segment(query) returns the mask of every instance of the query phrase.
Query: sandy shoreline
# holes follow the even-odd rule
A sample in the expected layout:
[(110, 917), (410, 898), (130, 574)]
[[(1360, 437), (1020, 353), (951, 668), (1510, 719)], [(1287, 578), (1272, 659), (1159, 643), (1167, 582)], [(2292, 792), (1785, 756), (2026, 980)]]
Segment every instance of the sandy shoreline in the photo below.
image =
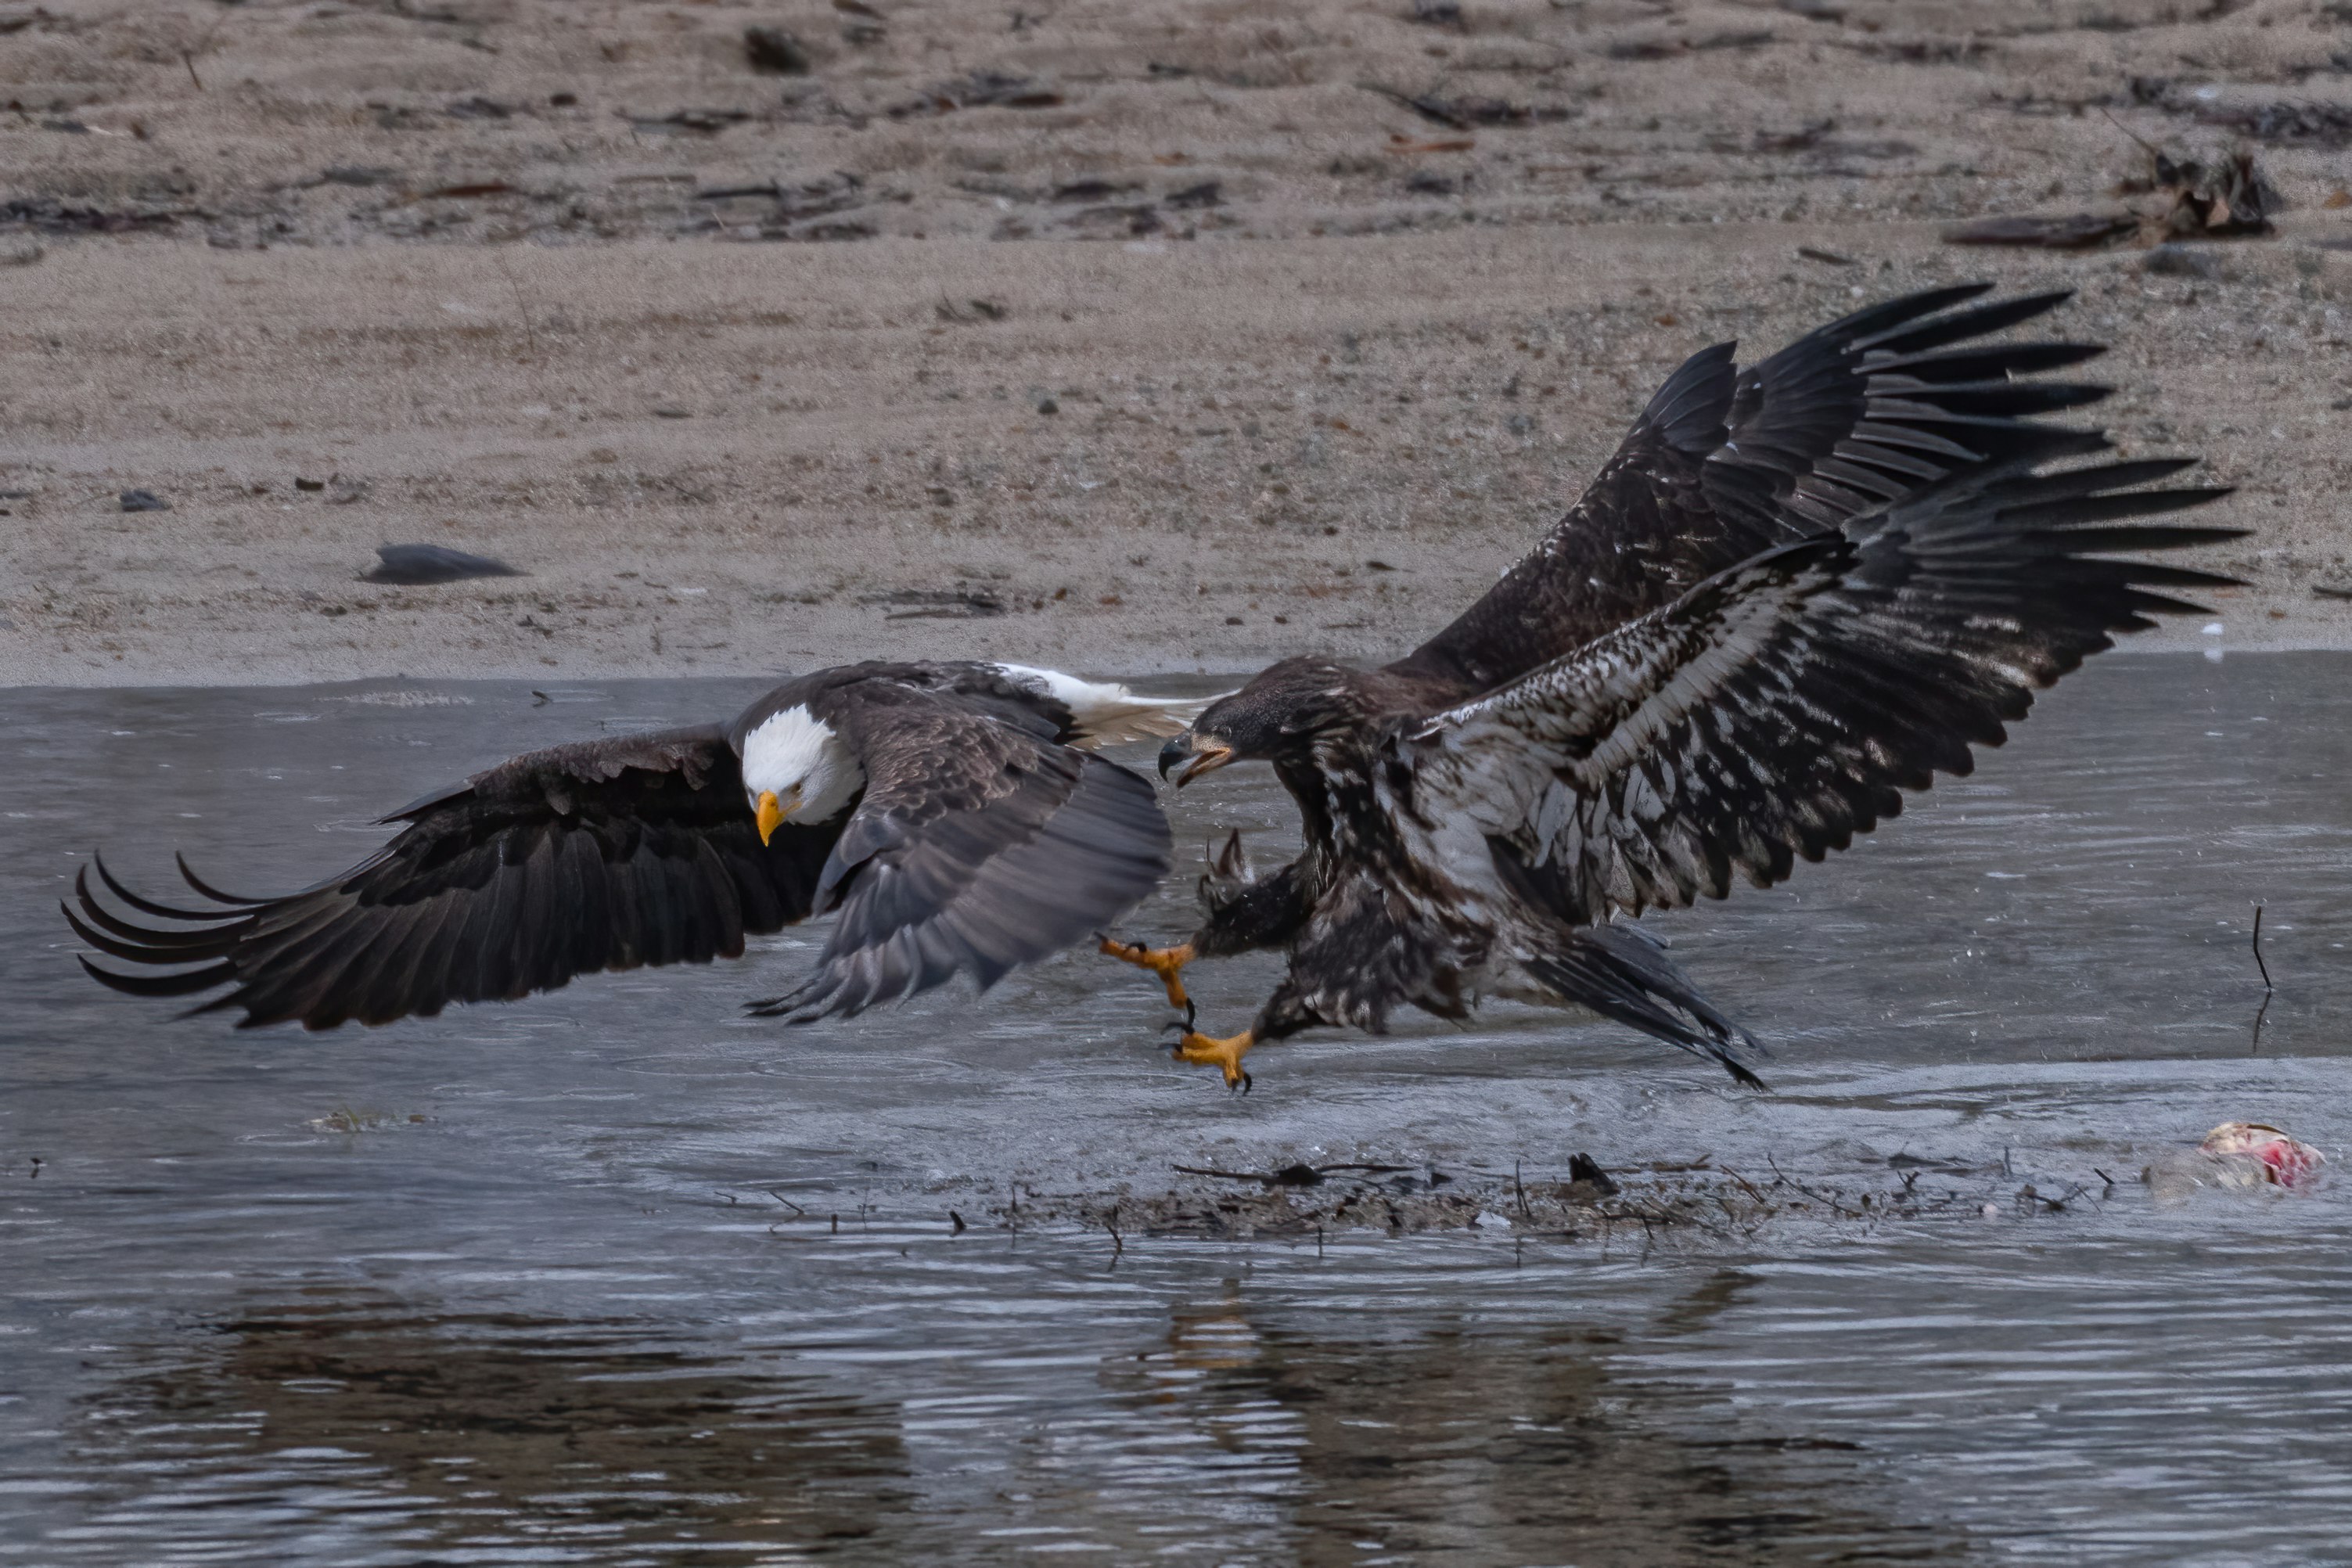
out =
[[(539, 48), (540, 10), (519, 3), (430, 27), (331, 6), (231, 14), (207, 48), (204, 93), (146, 57), (97, 48), (120, 16), (11, 34), (85, 135), (18, 128), (0, 142), (0, 173), (22, 194), (120, 205), (201, 152), (243, 149), (202, 210), (285, 214), (249, 230), (192, 216), (129, 233), (60, 237), (22, 221), (0, 305), (0, 682), (47, 684), (298, 682), (385, 676), (572, 678), (752, 673), (878, 655), (1014, 657), (1109, 673), (1240, 669), (1298, 650), (1386, 658), (1452, 617), (1563, 508), (1674, 363), (1725, 337), (1758, 353), (1864, 300), (1964, 277), (2081, 291), (2054, 330), (2114, 344), (2095, 373), (2122, 389), (2099, 413), (2127, 453), (2196, 452), (2241, 493), (2225, 515), (2256, 534), (2203, 562), (2250, 582), (2214, 599), (2222, 635), (2178, 623), (2132, 647), (2352, 647), (2352, 605), (2312, 590), (2352, 584), (2352, 211), (2320, 203), (2340, 155), (2296, 143), (2264, 152), (2295, 206), (2275, 239), (2216, 247), (2200, 276), (2152, 275), (2135, 247), (2079, 254), (1958, 250), (1937, 238), (1944, 221), (1989, 208), (2095, 204), (2135, 152), (2096, 117), (1993, 115), (1982, 106), (2202, 50), (2247, 80), (2337, 90), (2300, 70), (2314, 6), (2264, 5), (2279, 26), (1985, 28), (1976, 54), (1948, 58), (1904, 6), (1831, 26), (1745, 6), (1478, 12), (1462, 36), (1314, 9), (1280, 49), (1299, 79), (1255, 89), (1198, 84), (1166, 111), (1081, 68), (1147, 47), (1122, 11), (1075, 7), (1044, 42), (971, 35), (971, 49), (1030, 50), (1068, 100), (1043, 119), (1003, 108), (893, 121), (892, 84), (946, 74), (949, 12), (896, 7), (888, 37), (782, 86), (740, 70), (740, 12), (695, 14), (690, 48), (627, 8), (578, 7), (591, 31), (634, 26), (583, 119), (444, 109), (429, 132), (362, 101), (474, 87), (518, 104), (587, 68)], [(605, 214), (581, 234), (498, 226), (541, 164), (615, 192), (648, 160), (721, 181), (758, 146), (776, 171), (835, 165), (897, 186), (854, 243), (731, 244), (728, 200)], [(1414, 112), (1358, 89), (1349, 72), (1578, 107), (1573, 118), (1480, 132), (1362, 174), (1331, 148), (1447, 141)], [(813, 83), (883, 106), (648, 142), (613, 104), (688, 93), (805, 97)], [(1154, 226), (1097, 237), (1048, 196), (975, 194), (985, 165), (1026, 150), (1057, 178), (1140, 182)], [(513, 195), (440, 201), (441, 227), (397, 238), (420, 205), (295, 178), (304, 168), (420, 158), (443, 177), (494, 173)], [(379, 542), (437, 542), (508, 559), (529, 576), (413, 589), (359, 583)], [(1760, 153), (1755, 125), (1827, 109), (1847, 142)], [(1658, 27), (1715, 27), (1769, 19), (1763, 43), (1649, 47)], [(1248, 31), (1227, 6), (1187, 38), (1202, 60)], [(1223, 184), (1214, 207), (1172, 206), (1169, 170)], [(1617, 162), (1570, 179), (1542, 160), (1600, 148)], [(351, 62), (358, 49), (395, 51), (372, 89)], [(122, 512), (130, 488), (167, 498), (168, 511)]]

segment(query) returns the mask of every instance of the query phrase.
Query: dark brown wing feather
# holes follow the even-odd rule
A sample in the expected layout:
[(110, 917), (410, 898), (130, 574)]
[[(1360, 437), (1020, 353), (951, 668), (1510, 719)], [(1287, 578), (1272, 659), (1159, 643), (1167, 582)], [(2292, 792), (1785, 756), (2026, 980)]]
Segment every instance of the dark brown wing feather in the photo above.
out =
[(1171, 865), (1171, 836), (1150, 784), (1122, 767), (1054, 742), (1048, 731), (1015, 727), (955, 694), (866, 685), (824, 716), (844, 735), (867, 773), (867, 787), (823, 872), (819, 900), (840, 902), (840, 919), (814, 976), (789, 994), (752, 1005), (754, 1013), (804, 1022), (907, 995), (964, 972), (986, 988), (1013, 967), (1047, 956), (1111, 922), (1156, 887)]
[[(740, 956), (746, 934), (773, 931), (809, 914), (837, 829), (784, 827), (763, 847), (746, 805), (737, 760), (718, 726), (562, 746), (520, 756), (393, 814), (404, 829), (369, 858), (337, 877), (281, 899), (254, 900), (218, 892), (182, 868), (199, 905), (183, 908), (133, 895), (96, 861), (79, 879), (66, 918), (89, 945), (133, 967), (126, 973), (82, 961), (98, 980), (135, 995), (190, 995), (226, 984), (230, 990), (196, 1009), (243, 1008), (245, 1026), (298, 1020), (312, 1029), (437, 1014), (448, 1003), (509, 999), (562, 986), (580, 973)], [(110, 895), (141, 919), (110, 910), (89, 883), (92, 868)]]
[(1787, 877), (1795, 859), (1816, 860), (1900, 811), (1903, 791), (1927, 789), (1936, 773), (1968, 773), (1973, 747), (1998, 745), (2043, 689), (2154, 613), (2198, 610), (2164, 591), (2232, 582), (2198, 570), (2113, 557), (2221, 542), (2243, 531), (2146, 521), (2217, 499), (2220, 489), (2139, 488), (2185, 468), (2183, 460), (2118, 463), (2046, 475), (1968, 472), (1836, 531), (1778, 548), (1700, 584), (1675, 603), (1481, 700), (1434, 718), (1402, 743), (1427, 852), (1449, 865), (1495, 871), (1519, 894), (1577, 923), (1725, 895), (1736, 870), (1760, 886)]
[[(2047, 456), (2058, 433), (2033, 416), (2096, 401), (2107, 388), (2016, 379), (2084, 361), (2101, 352), (2096, 346), (2059, 342), (1990, 344), (1970, 342), (2049, 311), (2068, 296), (2048, 293), (1956, 310), (1991, 287), (1976, 283), (1921, 292), (1868, 308), (1815, 330), (1745, 372), (1736, 370), (1729, 343), (1701, 351), (1670, 376), (1582, 497), (1544, 540), (1461, 616), (1391, 669), (1440, 682), (1460, 700), (1491, 689), (1672, 601), (1696, 584), (1758, 553), (1896, 500), (1962, 467), (2009, 462), (2029, 447)], [(2071, 436), (2068, 450), (2096, 451), (2105, 441), (2089, 434)]]

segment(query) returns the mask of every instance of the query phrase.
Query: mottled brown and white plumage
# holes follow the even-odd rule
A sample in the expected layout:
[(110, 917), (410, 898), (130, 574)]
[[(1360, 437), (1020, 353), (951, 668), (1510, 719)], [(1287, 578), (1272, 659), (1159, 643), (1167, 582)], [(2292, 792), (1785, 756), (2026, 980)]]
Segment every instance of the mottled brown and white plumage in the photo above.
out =
[(1230, 870), (1203, 883), (1208, 919), (1162, 971), (1187, 958), (1271, 946), (1289, 951), (1289, 973), (1248, 1032), (1222, 1040), (1189, 1034), (1179, 1053), (1245, 1084), (1241, 1052), (1316, 1024), (1380, 1029), (1400, 1005), (1457, 1017), (1483, 994), (1584, 1006), (1715, 1059), (1747, 1082), (1750, 1037), (1704, 999), (1631, 918), (1783, 878), (1900, 811), (1902, 794), (1972, 767), (1971, 747), (1999, 745), (2042, 689), (2155, 613), (2196, 609), (2165, 592), (2230, 579), (2125, 557), (2226, 540), (2236, 531), (2145, 521), (2216, 499), (2219, 489), (2148, 488), (2190, 465), (2187, 459), (2053, 467), (2105, 449), (2105, 437), (2035, 417), (2097, 401), (2105, 387), (2020, 378), (2092, 357), (2091, 345), (1980, 342), (2058, 304), (2061, 294), (1974, 305), (1978, 285), (1914, 294), (1829, 323), (1743, 373), (1727, 345), (1703, 351), (1675, 372), (1576, 506), (1487, 595), (1416, 650), (1379, 670), (1288, 659), (1210, 707), (1161, 755), (1185, 779), (1235, 760), (1268, 760), (1302, 810), (1305, 853), (1263, 881)]
[(828, 911), (839, 914), (814, 974), (794, 990), (752, 1009), (798, 1021), (857, 1012), (967, 973), (982, 986), (1093, 931), (1147, 895), (1168, 868), (1169, 831), (1147, 781), (1083, 748), (1178, 729), (1198, 704), (1161, 701), (1024, 667), (971, 663), (866, 664), (827, 669), (783, 682), (730, 722), (562, 745), (510, 759), (390, 815), (401, 831), (356, 867), (298, 892), (270, 899), (220, 893), (180, 864), (199, 907), (163, 904), (131, 892), (95, 858), (79, 878), (65, 916), (83, 941), (128, 969), (81, 962), (102, 984), (137, 995), (179, 996), (227, 988), (197, 1010), (241, 1008), (247, 1026), (296, 1020), (314, 1029), (436, 1014), (450, 1003), (516, 999), (596, 972), (740, 956), (747, 939)]

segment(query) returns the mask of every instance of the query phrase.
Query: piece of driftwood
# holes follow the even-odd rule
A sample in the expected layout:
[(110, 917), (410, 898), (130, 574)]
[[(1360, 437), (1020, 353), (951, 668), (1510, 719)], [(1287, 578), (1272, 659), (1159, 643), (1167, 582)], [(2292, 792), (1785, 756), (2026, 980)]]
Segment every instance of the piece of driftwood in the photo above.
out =
[(391, 585), (429, 585), (481, 577), (515, 576), (526, 574), (501, 561), (429, 543), (383, 544), (376, 548), (380, 564), (362, 575), (362, 581)]
[(2051, 216), (1998, 216), (1977, 219), (1947, 228), (1940, 237), (1947, 243), (1969, 246), (2014, 247), (2051, 249), (2084, 249), (2102, 245), (2137, 229), (2138, 220), (2130, 215), (2076, 214)]

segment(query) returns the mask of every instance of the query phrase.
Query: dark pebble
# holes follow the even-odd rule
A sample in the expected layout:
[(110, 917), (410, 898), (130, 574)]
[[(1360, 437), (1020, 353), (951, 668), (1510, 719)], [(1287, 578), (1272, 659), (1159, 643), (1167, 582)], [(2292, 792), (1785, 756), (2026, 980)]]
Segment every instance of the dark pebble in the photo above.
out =
[(755, 68), (778, 74), (795, 75), (807, 74), (813, 68), (813, 61), (804, 46), (793, 34), (782, 28), (768, 26), (751, 26), (744, 31), (744, 47), (747, 58)]
[(2209, 249), (2178, 243), (2167, 243), (2157, 246), (2147, 253), (2140, 262), (2141, 270), (2151, 275), (2215, 280), (2222, 278), (2225, 269), (2221, 259)]
[(139, 488), (121, 491), (119, 498), (121, 509), (123, 512), (160, 511), (172, 510), (172, 503), (149, 490)]
[(379, 566), (363, 574), (362, 581), (398, 585), (433, 584), (479, 577), (524, 575), (506, 563), (433, 544), (387, 544), (378, 546)]

